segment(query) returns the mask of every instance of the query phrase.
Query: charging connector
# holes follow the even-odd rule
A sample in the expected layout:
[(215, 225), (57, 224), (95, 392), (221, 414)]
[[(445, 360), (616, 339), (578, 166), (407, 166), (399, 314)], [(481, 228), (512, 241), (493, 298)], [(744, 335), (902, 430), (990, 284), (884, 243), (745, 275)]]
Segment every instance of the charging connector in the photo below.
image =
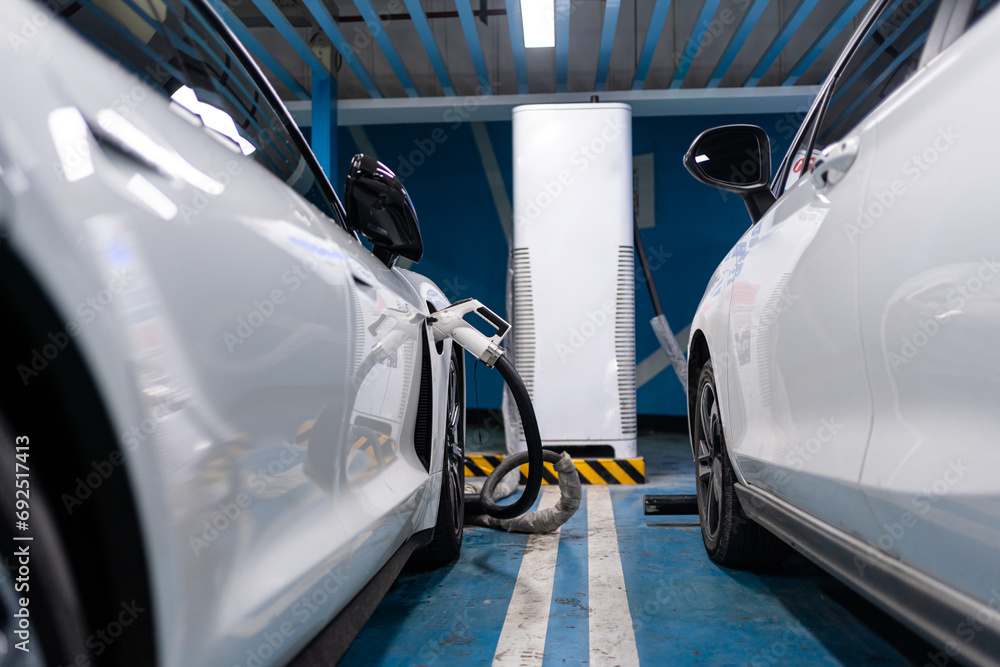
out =
[[(543, 467), (543, 449), (536, 419), (527, 388), (499, 345), (510, 329), (509, 324), (475, 299), (466, 299), (455, 303), (446, 308), (435, 312), (426, 320), (431, 326), (436, 342), (450, 338), (490, 368), (496, 367), (510, 390), (518, 409), (527, 445), (528, 477), (523, 494), (511, 505), (496, 505), (493, 496), (493, 488), (500, 477), (494, 470), (477, 499), (466, 500), (467, 512), (473, 515), (485, 514), (498, 519), (510, 519), (526, 513), (537, 498), (541, 486)], [(475, 313), (496, 329), (495, 335), (488, 337), (463, 319), (468, 313)]]
[[(432, 327), (436, 342), (451, 338), (466, 350), (489, 367), (492, 368), (503, 354), (500, 344), (510, 329), (510, 325), (476, 299), (466, 299), (454, 303), (445, 309), (435, 312), (428, 320)], [(468, 313), (475, 313), (496, 329), (496, 334), (489, 338), (463, 319)]]

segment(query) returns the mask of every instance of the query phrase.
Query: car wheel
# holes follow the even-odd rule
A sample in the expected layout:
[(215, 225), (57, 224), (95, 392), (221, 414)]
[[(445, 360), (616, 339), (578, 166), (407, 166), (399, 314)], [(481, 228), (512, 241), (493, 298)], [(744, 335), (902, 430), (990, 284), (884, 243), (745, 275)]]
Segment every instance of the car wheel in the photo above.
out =
[(715, 562), (725, 566), (744, 568), (774, 565), (785, 559), (789, 547), (771, 533), (745, 515), (735, 492), (736, 479), (729, 457), (722, 425), (712, 363), (708, 361), (702, 369), (699, 379), (694, 420), (694, 447), (696, 462), (697, 503), (703, 540), (709, 557)]
[(459, 359), (463, 351), (457, 345), (453, 345), (448, 374), (447, 402), (440, 502), (432, 541), (413, 555), (412, 562), (418, 566), (433, 567), (444, 565), (457, 559), (461, 549), (463, 534), (464, 496), (465, 415)]
[(84, 611), (71, 572), (69, 556), (59, 537), (54, 518), (47, 504), (32, 464), (30, 443), (15, 442), (4, 420), (0, 418), (0, 532), (0, 548), (5, 566), (0, 573), (0, 664), (24, 666), (60, 664), (89, 664), (91, 654), (85, 645)]

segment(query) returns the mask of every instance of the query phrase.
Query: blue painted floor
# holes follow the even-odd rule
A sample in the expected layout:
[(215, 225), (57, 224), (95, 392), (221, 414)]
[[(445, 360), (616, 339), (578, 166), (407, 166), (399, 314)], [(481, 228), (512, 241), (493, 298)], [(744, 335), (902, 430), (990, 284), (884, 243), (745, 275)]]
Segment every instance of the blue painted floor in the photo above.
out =
[[(905, 665), (926, 663), (932, 647), (801, 557), (791, 556), (780, 569), (764, 575), (725, 569), (713, 564), (705, 554), (696, 517), (644, 516), (642, 496), (647, 493), (694, 493), (693, 474), (686, 436), (644, 436), (638, 446), (647, 463), (647, 485), (610, 487), (628, 604), (620, 613), (631, 615), (639, 661), (643, 665)], [(453, 565), (430, 573), (403, 573), (352, 645), (342, 665), (455, 665), (492, 663), (529, 537), (470, 526), (466, 531), (461, 558)], [(589, 663), (588, 548), (586, 485), (584, 501), (576, 515), (561, 529), (542, 665)]]

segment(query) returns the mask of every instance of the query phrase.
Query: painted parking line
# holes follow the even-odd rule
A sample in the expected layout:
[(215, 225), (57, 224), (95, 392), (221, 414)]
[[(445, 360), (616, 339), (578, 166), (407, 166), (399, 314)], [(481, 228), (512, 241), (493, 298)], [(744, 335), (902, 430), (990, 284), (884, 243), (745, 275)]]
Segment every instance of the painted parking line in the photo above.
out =
[(626, 667), (639, 664), (638, 655), (620, 555), (610, 490), (605, 486), (592, 486), (587, 489), (589, 596), (589, 649), (590, 665), (599, 667), (605, 665), (622, 665)]
[[(694, 493), (694, 472), (687, 436), (641, 436), (639, 447), (652, 471), (646, 487), (586, 487), (580, 509), (561, 529), (544, 639), (545, 658), (541, 667), (611, 663), (678, 666), (702, 664), (797, 666), (868, 665), (891, 667), (922, 664), (937, 650), (897, 624), (828, 575), (796, 556), (775, 572), (756, 573), (716, 567), (705, 555), (697, 517), (644, 516), (643, 494)], [(340, 663), (345, 667), (387, 667), (489, 665), (494, 659), (522, 564), (530, 536), (470, 526), (466, 530), (461, 558), (453, 564), (433, 571), (403, 572)], [(588, 522), (594, 543), (605, 542), (620, 561), (618, 590), (627, 585), (628, 604), (590, 599), (596, 583), (609, 579), (593, 562), (598, 554), (588, 541)], [(635, 636), (631, 657), (591, 656), (592, 647), (610, 644), (606, 633), (590, 642), (591, 622), (605, 626), (610, 620)], [(614, 526), (614, 538), (597, 530)], [(615, 520), (612, 525), (609, 491)]]
[[(558, 529), (552, 533), (531, 535), (526, 546), (493, 661), (494, 666), (531, 667), (542, 664), (556, 567), (560, 533)], [(542, 492), (538, 510), (555, 507), (560, 495), (558, 487), (545, 487)]]

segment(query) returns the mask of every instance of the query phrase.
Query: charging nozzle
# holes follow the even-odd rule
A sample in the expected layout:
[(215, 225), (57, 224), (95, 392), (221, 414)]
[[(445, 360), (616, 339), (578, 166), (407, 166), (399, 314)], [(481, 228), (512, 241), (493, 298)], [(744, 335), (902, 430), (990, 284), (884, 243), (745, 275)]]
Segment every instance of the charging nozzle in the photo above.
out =
[[(428, 319), (434, 333), (435, 341), (441, 341), (452, 337), (457, 343), (491, 369), (503, 354), (500, 344), (510, 328), (509, 324), (476, 299), (466, 299), (454, 303), (446, 308), (435, 312)], [(482, 333), (462, 318), (473, 311), (496, 329), (496, 334), (491, 338)]]
[[(523, 494), (511, 505), (497, 505), (492, 496), (493, 488), (500, 478), (496, 473), (500, 468), (495, 469), (480, 493), (478, 501), (467, 501), (466, 508), (474, 515), (484, 514), (497, 519), (510, 519), (526, 513), (537, 498), (542, 480), (544, 453), (536, 419), (528, 390), (509, 359), (499, 345), (510, 329), (509, 324), (475, 299), (465, 299), (436, 312), (426, 319), (433, 330), (435, 341), (442, 341), (449, 338), (491, 368), (497, 369), (510, 391), (519, 412), (527, 448), (528, 478)], [(464, 316), (473, 312), (496, 328), (496, 333), (492, 338), (482, 333), (464, 320)]]

